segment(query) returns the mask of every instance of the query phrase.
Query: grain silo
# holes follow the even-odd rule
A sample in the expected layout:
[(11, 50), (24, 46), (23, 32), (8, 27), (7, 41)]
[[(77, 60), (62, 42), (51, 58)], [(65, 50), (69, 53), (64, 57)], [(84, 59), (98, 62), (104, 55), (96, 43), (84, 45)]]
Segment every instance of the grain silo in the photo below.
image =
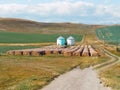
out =
[(64, 37), (61, 36), (57, 38), (57, 45), (61, 46), (65, 46), (66, 41)]
[(74, 45), (75, 44), (75, 40), (74, 37), (71, 36), (67, 38), (67, 45)]

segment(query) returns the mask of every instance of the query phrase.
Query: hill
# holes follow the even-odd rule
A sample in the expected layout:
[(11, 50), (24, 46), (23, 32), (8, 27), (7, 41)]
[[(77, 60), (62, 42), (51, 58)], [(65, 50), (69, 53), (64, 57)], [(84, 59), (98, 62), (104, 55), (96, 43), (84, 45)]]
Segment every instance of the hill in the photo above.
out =
[(120, 38), (119, 40), (120, 36), (120, 26), (118, 25), (114, 26), (116, 25), (112, 26), (111, 26), (97, 29), (96, 32), (97, 35), (100, 40), (104, 40), (106, 43), (113, 44), (119, 44), (120, 42)]
[(55, 33), (60, 34), (78, 34), (86, 32), (84, 31), (87, 30), (89, 32), (91, 32), (91, 30), (95, 30), (97, 28), (102, 27), (99, 25), (89, 25), (83, 24), (67, 23), (45, 23), (33, 21), (21, 19), (11, 18), (0, 18), (0, 29), (1, 31), (5, 31), (20, 32), (34, 33), (49, 34), (54, 34), (52, 33), (57, 34)]

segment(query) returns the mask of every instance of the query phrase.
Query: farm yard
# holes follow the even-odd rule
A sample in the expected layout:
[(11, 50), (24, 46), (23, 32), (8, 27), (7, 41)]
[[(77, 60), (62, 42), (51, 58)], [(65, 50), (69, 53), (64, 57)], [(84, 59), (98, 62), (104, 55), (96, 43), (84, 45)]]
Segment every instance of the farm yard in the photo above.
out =
[[(120, 56), (120, 53), (115, 51), (116, 50), (116, 46), (114, 45), (118, 45), (120, 36), (119, 30), (120, 26), (108, 26), (108, 27), (100, 25), (86, 25), (82, 24), (62, 23), (42, 23), (24, 20), (14, 19), (16, 20), (8, 19), (1, 19), (0, 22), (0, 74), (0, 86), (0, 90), (37, 90), (42, 88), (53, 80), (60, 75), (73, 69), (74, 68), (79, 67), (84, 71), (85, 68), (93, 67), (97, 65), (98, 65), (99, 76), (104, 85), (112, 87), (113, 90), (119, 90), (120, 87), (119, 82), (120, 81), (119, 76), (120, 76), (119, 69), (120, 65), (118, 63), (110, 67), (103, 70), (99, 71), (99, 68), (103, 67), (108, 65), (112, 58), (105, 51), (105, 50), (109, 51), (114, 54)], [(56, 41), (59, 36), (63, 36), (66, 40), (69, 36), (73, 36), (75, 39), (75, 45), (66, 47), (65, 48), (57, 46), (57, 45)], [(104, 40), (104, 46), (103, 43), (97, 42), (100, 40)], [(89, 77), (89, 72), (88, 75)]]

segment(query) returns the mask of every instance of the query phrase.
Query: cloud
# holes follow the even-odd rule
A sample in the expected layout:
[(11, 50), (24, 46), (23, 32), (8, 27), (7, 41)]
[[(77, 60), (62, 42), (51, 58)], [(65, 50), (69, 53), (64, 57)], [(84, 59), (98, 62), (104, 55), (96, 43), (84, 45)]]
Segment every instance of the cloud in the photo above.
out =
[(92, 7), (93, 4), (85, 2), (76, 2), (74, 3), (66, 1), (60, 2), (61, 1), (57, 1), (55, 2), (49, 3), (45, 3), (33, 5), (15, 4), (4, 4), (0, 5), (0, 12), (1, 10), (0, 14), (11, 14), (11, 12), (15, 14), (22, 13), (34, 13), (40, 15), (47, 15), (51, 14), (60, 15), (70, 15), (74, 13), (76, 13), (80, 15), (84, 14), (86, 9), (89, 9), (87, 8)]
[(118, 6), (110, 5), (106, 6), (102, 5), (98, 5), (97, 7), (96, 5), (96, 10), (95, 15), (101, 16), (108, 15), (112, 16), (113, 17), (120, 18), (120, 14), (119, 10), (120, 12), (120, 7)]
[[(96, 18), (100, 18), (104, 20), (109, 17), (120, 18), (120, 6), (113, 5), (109, 5), (97, 4), (89, 2), (81, 1), (77, 0), (76, 2), (72, 0), (54, 0), (54, 2), (50, 2), (49, 4), (48, 2), (33, 4), (0, 4), (0, 16), (18, 16), (27, 17), (27, 15), (29, 16), (36, 17), (40, 17), (53, 18), (51, 19), (56, 20), (56, 18), (58, 18), (62, 20), (64, 19), (69, 20), (74, 20), (74, 22), (79, 21), (79, 19), (84, 18), (87, 22), (87, 18), (92, 18), (89, 20), (95, 20)], [(32, 0), (28, 0), (26, 1), (32, 2)], [(104, 1), (108, 2), (111, 0), (106, 0)], [(110, 21), (114, 21), (113, 19)]]
[(2, 15), (9, 14), (13, 14), (22, 13), (26, 7), (26, 5), (14, 4), (4, 4), (0, 5), (0, 14)]

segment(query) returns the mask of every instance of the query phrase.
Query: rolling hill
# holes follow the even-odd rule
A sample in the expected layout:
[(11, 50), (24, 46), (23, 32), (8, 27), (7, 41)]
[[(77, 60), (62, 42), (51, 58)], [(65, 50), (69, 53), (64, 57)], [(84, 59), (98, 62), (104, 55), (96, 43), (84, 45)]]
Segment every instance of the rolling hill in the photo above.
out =
[(34, 33), (47, 34), (62, 34), (60, 33), (65, 34), (80, 34), (86, 32), (85, 30), (87, 30), (87, 32), (91, 32), (91, 30), (95, 30), (97, 28), (102, 27), (99, 25), (89, 25), (83, 24), (67, 23), (45, 23), (33, 21), (21, 19), (11, 18), (0, 18), (0, 29), (1, 31), (5, 31), (20, 32)]

